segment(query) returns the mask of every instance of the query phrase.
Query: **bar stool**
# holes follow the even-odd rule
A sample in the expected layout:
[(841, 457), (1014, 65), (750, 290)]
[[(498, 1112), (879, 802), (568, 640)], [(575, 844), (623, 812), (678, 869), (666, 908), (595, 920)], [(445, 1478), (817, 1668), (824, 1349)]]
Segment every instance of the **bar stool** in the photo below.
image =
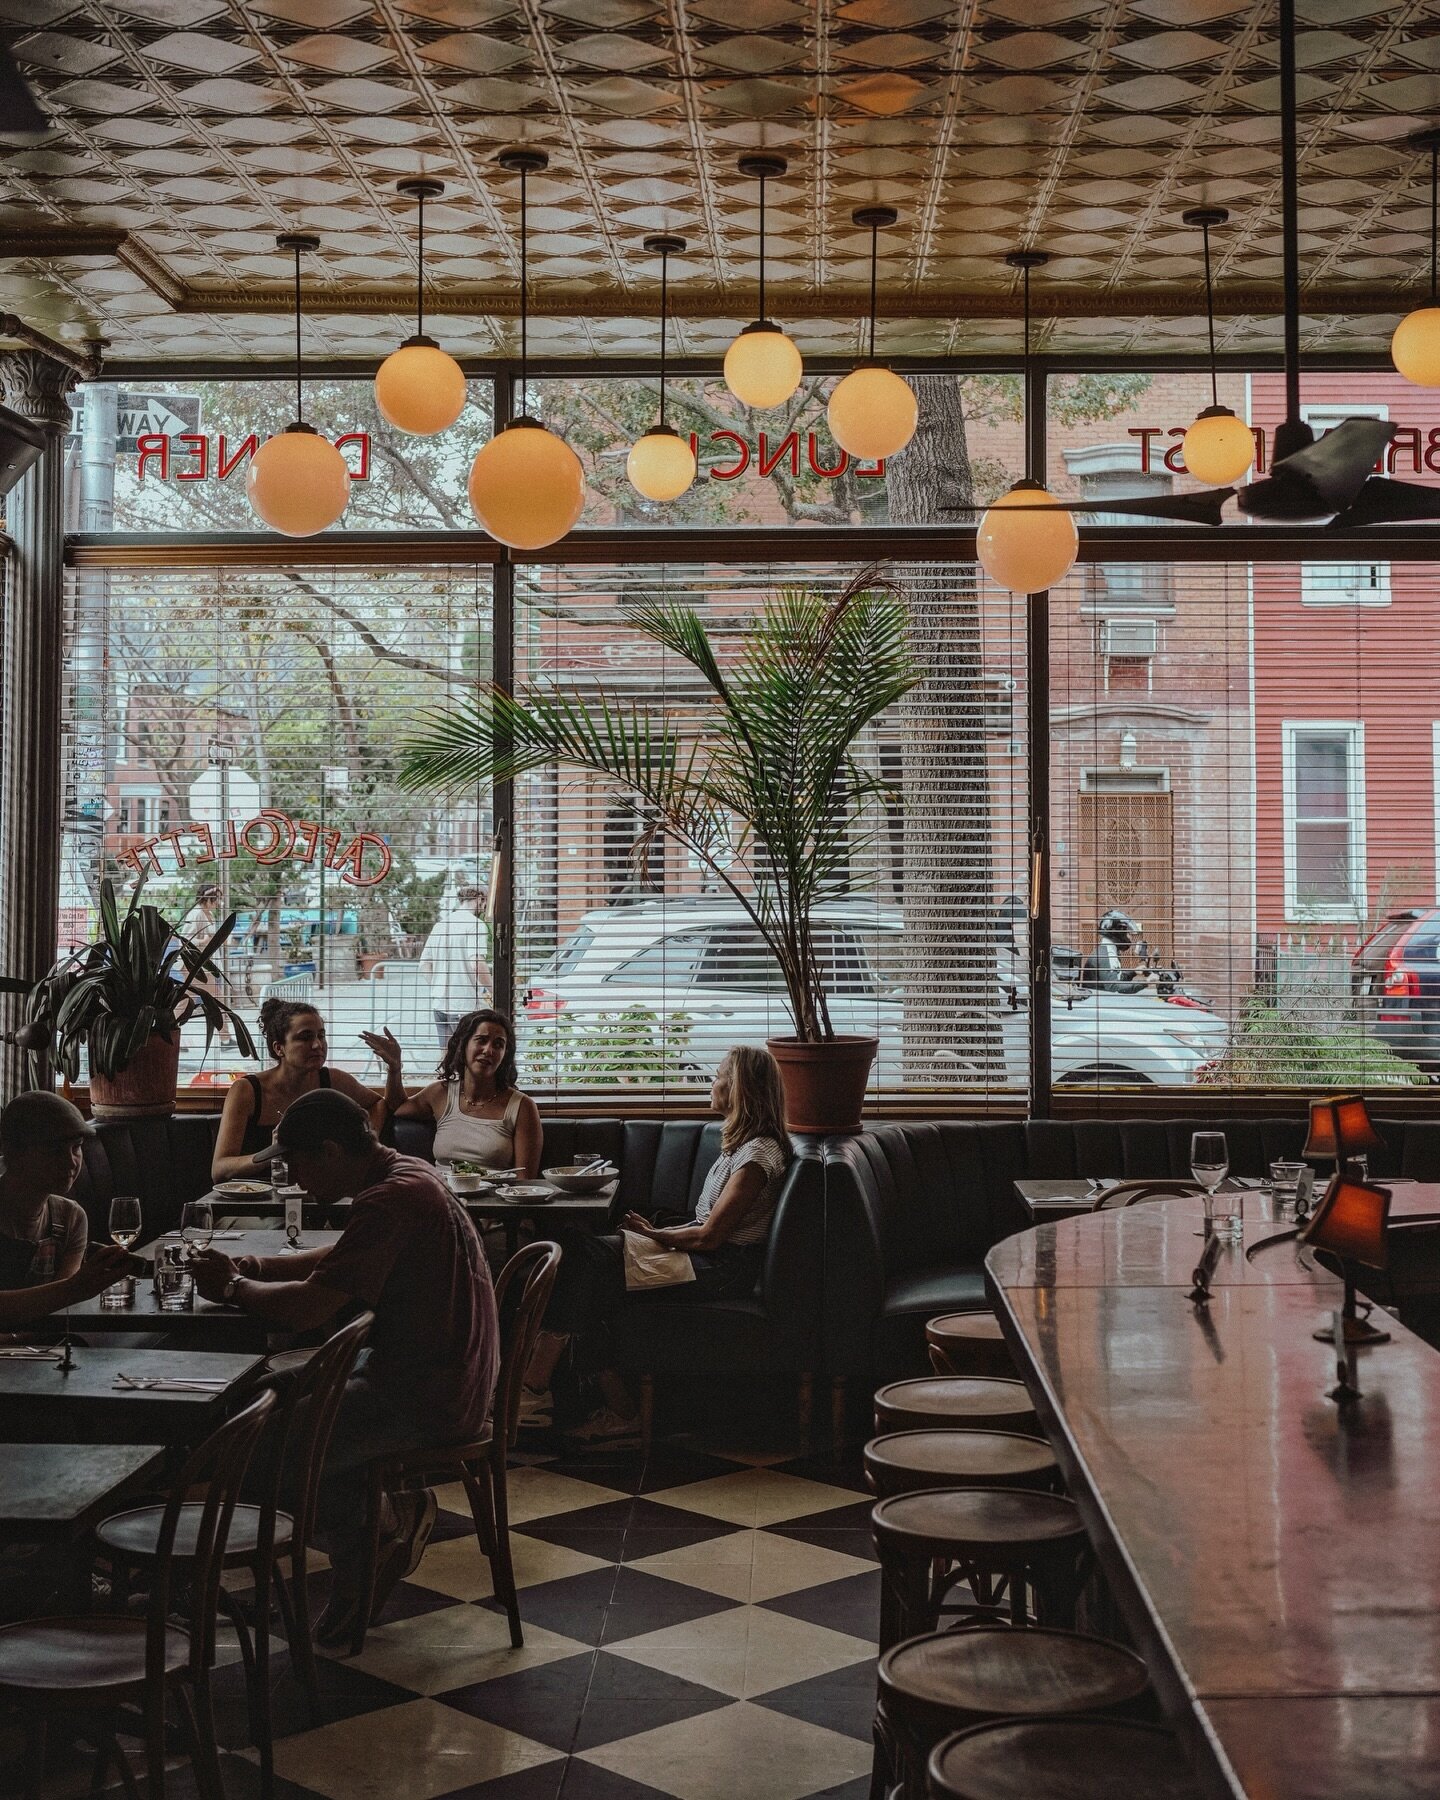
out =
[(962, 1631), (928, 1633), (899, 1643), (880, 1658), (875, 1731), (877, 1771), (872, 1793), (899, 1779), (905, 1796), (923, 1794), (925, 1764), (934, 1747), (950, 1734), (996, 1720), (1020, 1716), (1101, 1713), (1132, 1706), (1149, 1690), (1146, 1666), (1132, 1651), (1103, 1638), (1040, 1627), (1025, 1629), (985, 1625)]
[(1057, 1487), (1060, 1475), (1054, 1455), (1045, 1439), (1009, 1431), (951, 1430), (915, 1430), (882, 1434), (866, 1444), (863, 1455), (866, 1478), (873, 1492), (881, 1498), (927, 1489), (964, 1487), (1022, 1488), (1045, 1491)]
[[(972, 1487), (921, 1491), (881, 1500), (871, 1511), (872, 1532), (882, 1576), (879, 1648), (883, 1653), (904, 1638), (935, 1630), (943, 1613), (981, 1621), (1073, 1627), (1077, 1597), (1088, 1573), (1089, 1553), (1085, 1530), (1074, 1502), (1064, 1496), (1023, 1490)], [(974, 1599), (957, 1602), (947, 1598), (959, 1581), (967, 1583)]]
[(1016, 1372), (1014, 1362), (994, 1312), (974, 1311), (945, 1314), (930, 1320), (926, 1326), (926, 1339), (932, 1365), (938, 1375), (1014, 1377)]
[(1111, 1719), (1062, 1717), (987, 1724), (945, 1739), (929, 1760), (927, 1789), (930, 1800), (1099, 1800), (1113, 1800), (1116, 1795), (1144, 1796), (1146, 1800), (1200, 1800), (1200, 1789), (1171, 1732), (1159, 1726)]
[(878, 1389), (874, 1399), (876, 1432), (933, 1428), (1005, 1430), (1036, 1433), (1040, 1426), (1024, 1384), (1011, 1377), (932, 1376), (892, 1382)]

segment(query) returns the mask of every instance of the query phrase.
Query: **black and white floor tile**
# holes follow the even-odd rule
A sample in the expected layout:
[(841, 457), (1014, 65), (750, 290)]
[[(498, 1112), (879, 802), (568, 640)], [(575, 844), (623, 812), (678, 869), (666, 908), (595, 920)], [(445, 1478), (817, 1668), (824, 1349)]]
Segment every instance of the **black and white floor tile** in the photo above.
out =
[[(439, 1526), (418, 1570), (396, 1592), (360, 1657), (324, 1662), (325, 1723), (311, 1725), (280, 1639), (274, 1639), (276, 1800), (820, 1800), (860, 1800), (868, 1791), (879, 1580), (866, 1527), (869, 1504), (854, 1468), (658, 1443), (647, 1461), (630, 1449), (526, 1456), (509, 1476), (513, 1551), (525, 1633), (524, 1648), (512, 1650), (460, 1489), (441, 1489)], [(215, 1675), (228, 1800), (257, 1800), (258, 1775), (248, 1740), (242, 1670), (230, 1661)], [(177, 1767), (168, 1794), (189, 1800), (194, 1788), (187, 1769)]]

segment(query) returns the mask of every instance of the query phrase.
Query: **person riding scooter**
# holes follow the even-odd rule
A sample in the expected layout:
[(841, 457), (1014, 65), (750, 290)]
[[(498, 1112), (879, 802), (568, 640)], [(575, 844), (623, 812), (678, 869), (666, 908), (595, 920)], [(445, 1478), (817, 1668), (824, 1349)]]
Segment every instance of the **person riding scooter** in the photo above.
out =
[(1082, 985), (1089, 988), (1125, 994), (1145, 991), (1151, 984), (1148, 970), (1127, 970), (1121, 962), (1121, 953), (1130, 951), (1143, 930), (1141, 924), (1118, 909), (1110, 909), (1099, 920), (1097, 948), (1084, 960), (1081, 975)]

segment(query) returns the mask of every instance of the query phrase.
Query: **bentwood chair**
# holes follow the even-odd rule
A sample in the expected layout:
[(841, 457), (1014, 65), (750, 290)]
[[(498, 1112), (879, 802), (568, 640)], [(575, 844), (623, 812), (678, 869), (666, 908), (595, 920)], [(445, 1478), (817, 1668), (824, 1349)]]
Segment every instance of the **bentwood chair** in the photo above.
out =
[(380, 1547), (382, 1504), (385, 1494), (459, 1481), (467, 1496), (480, 1550), (490, 1563), (494, 1593), (506, 1609), (512, 1647), (522, 1647), (523, 1636), (509, 1540), (507, 1462), (518, 1433), (522, 1381), (558, 1274), (562, 1248), (552, 1241), (538, 1240), (522, 1248), (505, 1263), (495, 1287), (502, 1349), (491, 1423), (475, 1440), (457, 1445), (424, 1447), (380, 1458), (370, 1464), (369, 1520), (370, 1534), (351, 1655), (362, 1651), (372, 1611)]
[(1145, 1796), (1145, 1800), (1200, 1800), (1200, 1790), (1172, 1732), (1157, 1725), (1100, 1716), (999, 1721), (964, 1731), (941, 1741), (928, 1760), (927, 1781), (928, 1800), (1009, 1800), (1013, 1795), (1110, 1794)]
[[(279, 1401), (268, 1432), (270, 1453), (261, 1500), (235, 1505), (222, 1561), (224, 1570), (248, 1570), (254, 1582), (253, 1633), (232, 1596), (222, 1586), (217, 1602), (235, 1628), (246, 1674), (253, 1740), (259, 1753), (262, 1794), (273, 1788), (269, 1634), (272, 1594), (278, 1602), (294, 1667), (304, 1689), (313, 1723), (320, 1723), (320, 1692), (309, 1618), (308, 1559), (324, 1460), (351, 1370), (375, 1317), (368, 1310), (336, 1332), (278, 1385)], [(114, 1592), (126, 1592), (132, 1570), (149, 1580), (158, 1555), (166, 1508), (147, 1504), (113, 1515), (96, 1526), (96, 1540), (112, 1567)], [(171, 1560), (177, 1571), (188, 1577), (201, 1506), (194, 1503), (183, 1506)], [(289, 1559), (289, 1582), (275, 1567), (279, 1558)], [(281, 1510), (284, 1490), (293, 1494), (293, 1511)]]
[[(51, 1714), (89, 1714), (103, 1719), (92, 1791), (98, 1792), (112, 1763), (130, 1795), (135, 1793), (134, 1774), (115, 1740), (115, 1716), (123, 1706), (139, 1707), (143, 1718), (148, 1800), (164, 1800), (166, 1773), (167, 1700), (175, 1697), (189, 1743), (200, 1800), (224, 1800), (208, 1675), (213, 1661), (217, 1607), (229, 1529), (247, 1466), (277, 1401), (267, 1390), (211, 1435), (184, 1463), (161, 1513), (145, 1614), (52, 1617), (0, 1627), (0, 1697), (25, 1713), (31, 1727), (26, 1795), (38, 1797), (44, 1773), (46, 1726)], [(188, 1589), (189, 1625), (172, 1622), (172, 1607)]]
[(1103, 1193), (1094, 1210), (1113, 1210), (1170, 1198), (1198, 1196), (1203, 1191), (1197, 1183), (1178, 1179), (1135, 1179), (1118, 1183)]

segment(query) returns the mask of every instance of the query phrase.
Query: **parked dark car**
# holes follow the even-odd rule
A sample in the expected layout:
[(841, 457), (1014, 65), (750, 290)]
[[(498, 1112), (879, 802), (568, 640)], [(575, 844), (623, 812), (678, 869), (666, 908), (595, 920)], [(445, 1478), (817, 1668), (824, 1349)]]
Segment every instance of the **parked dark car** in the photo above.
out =
[(1357, 950), (1352, 961), (1352, 992), (1357, 1016), (1367, 1030), (1398, 1055), (1417, 1064), (1433, 1078), (1440, 1077), (1440, 908), (1395, 911)]

